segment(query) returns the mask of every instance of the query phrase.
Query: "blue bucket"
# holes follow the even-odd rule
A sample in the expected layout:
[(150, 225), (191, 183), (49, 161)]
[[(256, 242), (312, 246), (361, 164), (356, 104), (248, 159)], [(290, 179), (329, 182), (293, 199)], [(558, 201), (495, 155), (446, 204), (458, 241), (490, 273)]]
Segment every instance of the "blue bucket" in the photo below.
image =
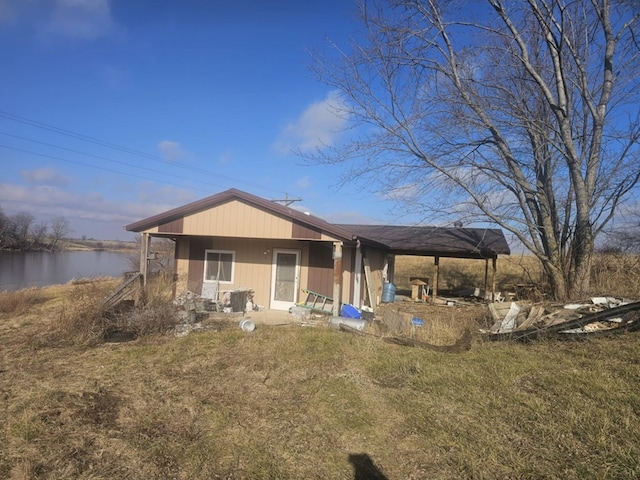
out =
[(385, 283), (383, 287), (382, 298), (382, 302), (385, 303), (393, 303), (395, 299), (396, 287), (394, 284), (390, 283)]

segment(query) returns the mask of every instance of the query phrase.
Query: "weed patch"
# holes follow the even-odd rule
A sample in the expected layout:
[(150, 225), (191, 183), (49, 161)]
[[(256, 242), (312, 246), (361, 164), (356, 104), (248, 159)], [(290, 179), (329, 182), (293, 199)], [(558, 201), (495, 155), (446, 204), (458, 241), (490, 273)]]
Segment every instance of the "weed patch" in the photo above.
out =
[(13, 315), (21, 315), (29, 311), (32, 307), (48, 300), (42, 289), (36, 288), (29, 288), (16, 291), (4, 291), (0, 292), (0, 314)]
[[(632, 479), (640, 477), (640, 432), (637, 386), (640, 376), (640, 333), (580, 342), (542, 341), (528, 344), (484, 343), (475, 338), (470, 350), (453, 354), (395, 345), (374, 336), (357, 336), (330, 329), (261, 326), (249, 335), (237, 328), (208, 331), (179, 338), (151, 334), (125, 344), (94, 343), (90, 348), (73, 340), (36, 350), (25, 348), (20, 322), (33, 335), (43, 335), (58, 319), (62, 308), (73, 311), (67, 302), (75, 288), (92, 289), (90, 285), (67, 286), (64, 305), (47, 302), (33, 306), (43, 318), (35, 323), (31, 312), (16, 317), (0, 338), (0, 410), (6, 414), (0, 425), (0, 478), (122, 478), (137, 479), (354, 478), (355, 474), (384, 475), (388, 478), (603, 478)], [(412, 333), (426, 342), (448, 344), (473, 323), (477, 309), (435, 307), (422, 313), (426, 326)], [(81, 316), (91, 314), (89, 298)]]

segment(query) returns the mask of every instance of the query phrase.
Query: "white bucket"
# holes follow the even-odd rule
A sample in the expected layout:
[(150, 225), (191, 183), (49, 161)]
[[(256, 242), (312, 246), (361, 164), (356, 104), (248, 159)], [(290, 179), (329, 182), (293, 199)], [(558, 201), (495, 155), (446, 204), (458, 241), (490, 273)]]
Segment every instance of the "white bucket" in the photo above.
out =
[(339, 325), (342, 324), (360, 331), (364, 330), (367, 324), (366, 320), (341, 317), (332, 317), (330, 321), (330, 325), (334, 326), (339, 328)]
[(245, 319), (241, 321), (239, 325), (242, 330), (246, 332), (251, 332), (255, 330), (255, 325), (252, 321), (248, 319)]

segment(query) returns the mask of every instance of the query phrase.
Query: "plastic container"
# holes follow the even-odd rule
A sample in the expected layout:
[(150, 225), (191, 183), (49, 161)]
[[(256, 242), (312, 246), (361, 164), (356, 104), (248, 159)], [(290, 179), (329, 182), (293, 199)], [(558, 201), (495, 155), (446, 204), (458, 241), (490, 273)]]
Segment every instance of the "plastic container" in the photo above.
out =
[(341, 317), (359, 319), (361, 318), (361, 313), (355, 306), (348, 304), (344, 304), (341, 309), (340, 314)]
[(338, 328), (340, 324), (343, 324), (360, 331), (364, 330), (367, 324), (366, 320), (349, 318), (339, 317), (332, 317), (330, 321), (330, 325)]
[(383, 287), (382, 298), (382, 302), (385, 303), (393, 303), (395, 300), (396, 286), (392, 283), (385, 283)]
[(252, 321), (248, 319), (245, 319), (241, 321), (239, 325), (242, 330), (246, 332), (251, 332), (255, 330), (255, 325)]

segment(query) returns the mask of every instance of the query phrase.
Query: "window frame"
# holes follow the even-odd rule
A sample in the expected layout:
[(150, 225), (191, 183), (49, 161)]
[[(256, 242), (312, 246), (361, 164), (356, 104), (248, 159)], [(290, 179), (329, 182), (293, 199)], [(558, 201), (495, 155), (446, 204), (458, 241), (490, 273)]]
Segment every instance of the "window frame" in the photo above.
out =
[[(229, 285), (234, 283), (235, 269), (235, 251), (228, 250), (210, 249), (206, 249), (204, 257), (203, 282), (208, 283), (214, 283), (218, 282), (221, 284), (227, 284)], [(230, 280), (223, 280), (207, 279), (207, 268), (209, 260), (208, 261), (209, 254), (218, 254), (218, 262), (221, 262), (221, 255), (226, 254), (231, 255), (231, 276)]]

